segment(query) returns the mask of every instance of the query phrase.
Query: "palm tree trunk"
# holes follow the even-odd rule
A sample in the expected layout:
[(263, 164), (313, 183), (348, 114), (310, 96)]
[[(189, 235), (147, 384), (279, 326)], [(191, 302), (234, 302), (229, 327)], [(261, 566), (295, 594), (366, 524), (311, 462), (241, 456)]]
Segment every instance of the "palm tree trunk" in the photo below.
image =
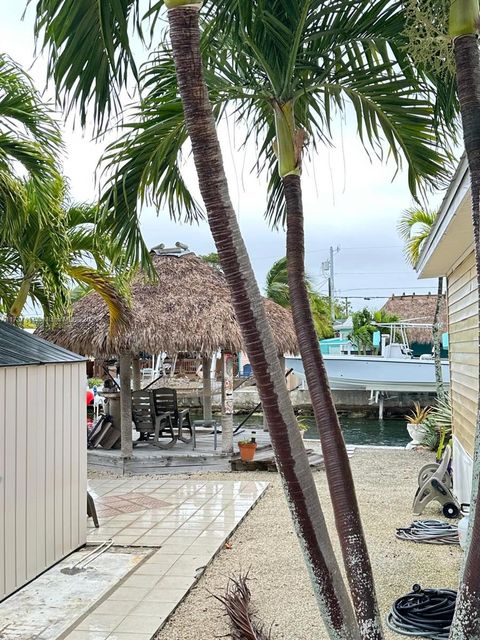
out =
[(204, 356), (202, 359), (203, 397), (203, 420), (212, 420), (212, 382), (211, 378), (212, 356)]
[(443, 279), (441, 276), (438, 280), (438, 286), (436, 303), (433, 324), (433, 339), (434, 361), (435, 371), (436, 391), (438, 400), (442, 401), (445, 396), (443, 381), (441, 357), (441, 343), (440, 318), (440, 312), (443, 299)]
[(271, 439), (280, 475), (319, 606), (330, 638), (341, 639), (358, 638), (358, 631), (349, 598), (334, 555), (312, 474), (289, 398), (271, 330), (267, 321), (263, 303), (231, 203), (214, 119), (203, 74), (200, 50), (199, 6), (178, 6), (178, 0), (167, 0), (171, 40), (180, 94), (182, 101), (201, 193), (222, 268), (229, 286), (235, 311), (242, 333), (270, 430)]
[(131, 458), (133, 450), (132, 437), (132, 407), (131, 384), (131, 363), (132, 361), (130, 353), (121, 353), (119, 357), (120, 371), (120, 407), (121, 415), (120, 419), (121, 443), (121, 454), (124, 459)]
[[(478, 44), (476, 33), (461, 35), (455, 39), (454, 47), (456, 67), (457, 88), (461, 111), (464, 140), (470, 170), (472, 207), (472, 214), (478, 290), (480, 291), (480, 62)], [(478, 640), (480, 636), (480, 511), (478, 507), (478, 498), (480, 479), (480, 414), (477, 413), (477, 421), (475, 443), (472, 485), (472, 491), (467, 548), (461, 581), (458, 592), (457, 604), (451, 634), (453, 640)], [(480, 402), (477, 410), (480, 411)]]
[(374, 580), (360, 516), (351, 470), (343, 436), (334, 404), (309, 305), (308, 291), (306, 285), (304, 261), (304, 230), (301, 181), (300, 175), (287, 175), (283, 179), (287, 213), (287, 255), (288, 277), (292, 313), (316, 423), (319, 430), (327, 477), (345, 566), (361, 636), (366, 640), (379, 640), (383, 637), (381, 621), (375, 594)]
[(31, 277), (25, 277), (22, 282), (16, 297), (7, 314), (7, 322), (11, 324), (16, 324), (17, 319), (21, 314), (26, 302), (28, 295), (30, 291), (31, 283)]
[(132, 357), (132, 364), (133, 390), (136, 391), (141, 390), (142, 386), (141, 381), (141, 377), (140, 360), (139, 356)]
[(221, 420), (222, 436), (222, 454), (233, 454), (233, 366), (232, 355), (228, 353), (222, 352), (221, 360), (222, 374)]

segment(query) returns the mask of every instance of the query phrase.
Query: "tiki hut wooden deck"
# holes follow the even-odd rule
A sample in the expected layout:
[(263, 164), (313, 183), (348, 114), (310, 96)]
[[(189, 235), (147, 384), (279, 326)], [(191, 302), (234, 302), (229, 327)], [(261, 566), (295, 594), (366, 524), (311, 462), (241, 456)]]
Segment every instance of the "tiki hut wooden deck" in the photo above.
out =
[[(179, 352), (191, 352), (203, 357), (204, 384), (204, 398), (210, 398), (210, 391), (205, 389), (210, 385), (209, 358), (218, 351), (233, 353), (243, 350), (243, 341), (233, 308), (228, 287), (223, 273), (192, 252), (162, 249), (152, 251), (152, 259), (158, 277), (154, 282), (140, 275), (133, 282), (130, 293), (130, 312), (127, 324), (112, 336), (109, 330), (109, 313), (106, 305), (101, 297), (93, 291), (74, 304), (71, 316), (60, 326), (40, 330), (41, 336), (65, 348), (90, 356), (104, 358), (120, 355), (120, 387), (130, 390), (131, 381), (130, 366), (133, 357), (134, 373), (134, 389), (139, 387), (138, 355), (142, 352), (154, 354), (165, 352), (173, 355)], [(266, 298), (264, 304), (280, 357), (287, 352), (297, 352), (297, 341), (290, 312)], [(132, 452), (131, 431), (131, 394), (120, 393), (121, 413), (122, 451), (127, 458)]]

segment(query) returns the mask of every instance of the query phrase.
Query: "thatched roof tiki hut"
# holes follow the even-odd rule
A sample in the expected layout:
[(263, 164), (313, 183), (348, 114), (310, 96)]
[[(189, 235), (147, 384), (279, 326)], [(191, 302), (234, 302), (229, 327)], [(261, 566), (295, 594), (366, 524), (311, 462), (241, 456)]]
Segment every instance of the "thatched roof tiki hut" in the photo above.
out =
[[(135, 366), (141, 352), (175, 354), (179, 352), (193, 352), (203, 357), (204, 387), (204, 407), (210, 400), (210, 361), (212, 354), (220, 350), (233, 353), (243, 350), (243, 342), (239, 326), (236, 320), (228, 287), (223, 274), (200, 257), (183, 249), (165, 249), (161, 246), (152, 250), (153, 263), (159, 277), (154, 283), (138, 276), (132, 286), (130, 296), (131, 313), (127, 326), (112, 337), (109, 333), (109, 316), (107, 307), (99, 295), (91, 292), (74, 304), (71, 317), (58, 327), (42, 331), (42, 336), (55, 343), (79, 353), (100, 358), (107, 358), (115, 354), (120, 356), (121, 384), (121, 417), (122, 455), (130, 458), (132, 451), (131, 414), (131, 397), (130, 390), (132, 360), (134, 366), (134, 389), (140, 382)], [(276, 342), (279, 355), (297, 351), (297, 342), (290, 312), (269, 300), (265, 300), (266, 311)], [(228, 446), (222, 434), (222, 446)]]
[[(435, 293), (424, 294), (392, 295), (381, 309), (388, 313), (397, 316), (400, 321), (423, 325), (432, 323), (434, 318), (437, 296)], [(419, 326), (417, 327), (409, 327), (407, 330), (407, 335), (415, 356), (419, 356), (424, 353), (430, 353), (433, 346), (433, 337), (432, 328)], [(447, 332), (447, 320), (446, 299), (443, 295), (440, 308), (440, 316), (439, 320), (443, 331)], [(447, 357), (447, 353), (442, 353), (442, 357)]]

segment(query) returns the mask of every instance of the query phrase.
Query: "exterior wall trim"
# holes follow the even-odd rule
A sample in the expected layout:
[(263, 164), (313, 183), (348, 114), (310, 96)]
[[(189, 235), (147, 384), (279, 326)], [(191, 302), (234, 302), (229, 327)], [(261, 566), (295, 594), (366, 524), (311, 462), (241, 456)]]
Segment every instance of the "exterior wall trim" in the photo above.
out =
[(438, 218), (431, 232), (422, 249), (419, 260), (415, 266), (416, 271), (421, 274), (445, 233), (459, 206), (470, 186), (468, 163), (465, 155), (463, 155), (439, 209), (439, 213)]

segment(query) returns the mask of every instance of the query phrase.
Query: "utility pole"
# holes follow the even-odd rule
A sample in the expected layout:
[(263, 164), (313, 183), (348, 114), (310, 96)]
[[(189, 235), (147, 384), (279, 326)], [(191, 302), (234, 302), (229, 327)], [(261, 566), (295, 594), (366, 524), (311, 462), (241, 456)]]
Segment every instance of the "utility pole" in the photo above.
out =
[(332, 323), (335, 322), (335, 298), (334, 275), (334, 250), (332, 246), (330, 246), (330, 257), (329, 264), (330, 268), (329, 287)]
[(328, 278), (328, 296), (330, 301), (330, 305), (331, 317), (332, 323), (335, 322), (335, 297), (334, 274), (334, 253), (337, 253), (341, 250), (338, 246), (335, 250), (331, 245), (330, 250), (329, 260), (322, 262), (322, 269), (324, 277)]

